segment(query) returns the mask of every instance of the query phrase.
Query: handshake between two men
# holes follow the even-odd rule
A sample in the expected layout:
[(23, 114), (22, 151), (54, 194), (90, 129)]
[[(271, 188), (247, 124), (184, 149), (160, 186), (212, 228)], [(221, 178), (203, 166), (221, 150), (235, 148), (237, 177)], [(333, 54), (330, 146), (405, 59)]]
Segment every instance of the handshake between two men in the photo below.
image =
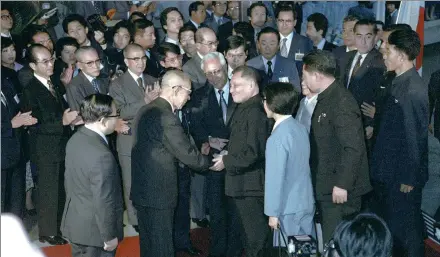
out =
[(225, 167), (223, 161), (223, 156), (227, 155), (228, 151), (224, 150), (224, 148), (228, 142), (229, 140), (226, 139), (209, 137), (209, 142), (206, 142), (202, 144), (201, 149), (201, 153), (204, 155), (209, 155), (211, 148), (215, 149), (216, 150), (220, 152), (218, 153), (214, 153), (213, 156), (214, 157), (212, 161), (214, 163), (209, 169), (213, 171), (220, 171), (224, 170)]

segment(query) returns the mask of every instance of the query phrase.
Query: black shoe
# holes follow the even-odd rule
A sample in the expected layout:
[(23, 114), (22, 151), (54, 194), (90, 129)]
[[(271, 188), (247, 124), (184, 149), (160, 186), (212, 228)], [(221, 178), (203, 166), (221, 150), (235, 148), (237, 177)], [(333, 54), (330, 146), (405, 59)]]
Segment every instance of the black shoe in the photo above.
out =
[(205, 228), (209, 227), (209, 221), (205, 218), (203, 219), (192, 219), (193, 222), (197, 224), (198, 227), (202, 227)]
[(26, 214), (29, 216), (36, 216), (37, 214), (37, 212), (35, 208), (31, 209), (26, 209)]
[(137, 225), (132, 225), (136, 232), (139, 233), (139, 226)]
[(177, 249), (176, 252), (184, 252), (189, 255), (192, 256), (197, 256), (201, 255), (202, 252), (198, 249), (194, 247), (193, 248), (192, 246), (187, 248), (181, 249)]
[(63, 237), (57, 236), (40, 236), (39, 239), (40, 242), (42, 243), (46, 242), (52, 245), (62, 245), (67, 244), (67, 241), (62, 238)]

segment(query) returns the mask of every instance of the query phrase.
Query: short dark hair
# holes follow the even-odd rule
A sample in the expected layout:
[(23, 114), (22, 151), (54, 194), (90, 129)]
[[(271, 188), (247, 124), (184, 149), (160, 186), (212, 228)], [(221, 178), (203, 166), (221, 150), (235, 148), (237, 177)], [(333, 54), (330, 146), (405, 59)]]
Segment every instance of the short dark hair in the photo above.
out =
[(255, 31), (251, 24), (249, 22), (245, 22), (239, 21), (241, 22), (236, 22), (233, 27), (233, 29), (236, 33), (241, 34), (246, 41), (249, 42), (249, 41), (254, 42), (255, 32), (253, 31)]
[(161, 44), (158, 49), (158, 53), (159, 61), (165, 61), (166, 55), (169, 52), (173, 53), (177, 55), (180, 55), (180, 47), (175, 44), (169, 42), (165, 42)]
[(375, 21), (376, 27), (379, 25), (383, 26), (382, 27), (382, 29), (383, 29), (385, 25), (384, 22), (380, 21), (381, 20), (377, 20)]
[(293, 7), (293, 6), (286, 4), (282, 4), (277, 6), (275, 13), (275, 18), (279, 19), (278, 18), (280, 12), (292, 12), (293, 16), (293, 19), (296, 20), (297, 18), (297, 14)]
[(360, 5), (364, 6), (369, 9), (372, 9), (373, 7), (373, 5), (371, 1), (358, 1), (358, 5)]
[(353, 30), (356, 34), (356, 31), (357, 27), (363, 25), (372, 26), (373, 28), (373, 34), (376, 35), (378, 31), (378, 29), (374, 20), (366, 19), (362, 19), (358, 21), (357, 21), (353, 29)]
[(196, 12), (197, 12), (198, 8), (198, 6), (202, 5), (203, 6), (204, 6), (203, 2), (199, 1), (194, 1), (196, 2), (193, 2), (189, 5), (188, 10), (188, 11), (190, 18), (193, 11)]
[(254, 8), (259, 7), (264, 7), (266, 12), (266, 20), (268, 15), (268, 10), (265, 4), (260, 1), (257, 2), (254, 2), (247, 10), (247, 16), (250, 17), (251, 17), (252, 11)]
[(346, 15), (348, 16), (344, 17), (343, 22), (344, 23), (352, 21), (358, 21), (359, 19), (357, 16), (353, 15)]
[(399, 30), (412, 30), (412, 27), (409, 25), (404, 23), (401, 23), (397, 24), (391, 24), (383, 28), (383, 30), (387, 32)]
[(113, 111), (112, 106), (113, 102), (113, 98), (111, 96), (103, 94), (93, 94), (83, 98), (85, 99), (81, 102), (80, 109), (80, 113), (84, 123), (91, 123), (96, 122), (103, 118), (105, 118), (111, 115)]
[(251, 67), (245, 65), (235, 68), (232, 73), (234, 74), (240, 72), (241, 72), (241, 77), (243, 77), (251, 80), (257, 84), (257, 86), (259, 81), (260, 81), (259, 75), (255, 69)]
[(27, 48), (26, 53), (26, 59), (30, 62), (28, 63), (32, 63), (36, 64), (37, 62), (37, 60), (35, 56), (35, 51), (39, 49), (45, 49), (50, 52), (46, 47), (41, 44), (35, 43), (33, 43)]
[(162, 28), (165, 33), (167, 33), (167, 30), (163, 27), (167, 25), (167, 16), (170, 12), (175, 11), (179, 13), (182, 19), (183, 19), (183, 15), (182, 14), (179, 10), (178, 8), (174, 7), (168, 7), (161, 12), (160, 17), (160, 21)]
[(388, 44), (393, 45), (395, 46), (397, 50), (404, 53), (408, 58), (408, 60), (413, 60), (419, 55), (421, 46), (421, 42), (419, 36), (416, 31), (410, 30), (396, 30), (389, 35), (388, 40)]
[(11, 46), (11, 45), (15, 46), (15, 44), (9, 37), (5, 37), (1, 36), (1, 49), (7, 48)]
[(341, 222), (336, 229), (334, 235), (334, 239), (335, 247), (340, 257), (362, 257), (366, 256), (385, 257), (391, 257), (393, 241), (391, 233), (384, 221), (375, 214), (365, 213), (357, 215), (353, 220)]
[(226, 43), (224, 51), (225, 55), (229, 50), (236, 49), (242, 46), (243, 46), (245, 52), (249, 51), (248, 50), (248, 45), (243, 37), (236, 35), (231, 35), (233, 36), (229, 36), (226, 40)]
[(52, 38), (48, 31), (43, 26), (37, 25), (29, 25), (23, 32), (24, 37), (26, 44), (27, 45), (31, 45), (29, 44), (35, 43), (33, 38), (36, 34), (41, 33), (46, 33), (52, 41)]
[(65, 33), (68, 33), (68, 27), (69, 23), (74, 22), (76, 22), (75, 21), (79, 23), (85, 28), (87, 27), (87, 22), (85, 18), (81, 15), (77, 14), (70, 14), (63, 20), (62, 25), (63, 29)]
[[(189, 31), (192, 31), (194, 33), (194, 37), (197, 30), (193, 25), (188, 24), (184, 24), (184, 26), (179, 30), (178, 37), (179, 41), (180, 41), (182, 33)], [(195, 40), (195, 38), (193, 39)]]
[(136, 35), (139, 31), (143, 30), (149, 27), (154, 27), (154, 25), (150, 20), (144, 19), (138, 19), (133, 22), (130, 31), (130, 35), (133, 42)]
[(391, 4), (395, 5), (395, 7), (397, 10), (400, 6), (400, 1), (386, 1), (386, 4)]
[(270, 84), (264, 88), (262, 94), (266, 102), (268, 108), (273, 112), (277, 114), (285, 115), (289, 115), (293, 113), (296, 108), (298, 101), (299, 94), (294, 88), (292, 84), (288, 83), (280, 82), (276, 82)]
[(277, 29), (270, 27), (266, 27), (264, 28), (258, 33), (257, 38), (257, 40), (258, 42), (260, 38), (263, 34), (267, 34), (272, 33), (276, 35), (277, 37), (278, 42), (280, 42), (280, 35)]
[(122, 20), (118, 22), (112, 29), (112, 36), (113, 36), (117, 33), (119, 29), (123, 28), (127, 29), (127, 30), (130, 35), (130, 31), (131, 23), (129, 21), (125, 20)]
[(76, 39), (75, 39), (71, 37), (65, 37), (58, 39), (58, 41), (56, 42), (55, 49), (56, 57), (60, 57), (61, 56), (61, 52), (63, 51), (65, 46), (73, 46), (77, 48), (77, 49), (80, 47)]
[(336, 75), (336, 61), (334, 55), (330, 52), (322, 50), (315, 50), (305, 55), (303, 59), (304, 69), (309, 72), (317, 72), (327, 76), (330, 76), (335, 77)]
[(314, 13), (307, 17), (307, 22), (313, 22), (316, 31), (322, 30), (323, 32), (322, 37), (325, 39), (328, 28), (328, 20), (324, 14), (320, 13)]
[(146, 19), (144, 14), (142, 12), (136, 11), (132, 13), (130, 14), (132, 15), (130, 15), (128, 20), (129, 22), (133, 22), (133, 18), (134, 16), (143, 17), (141, 18)]

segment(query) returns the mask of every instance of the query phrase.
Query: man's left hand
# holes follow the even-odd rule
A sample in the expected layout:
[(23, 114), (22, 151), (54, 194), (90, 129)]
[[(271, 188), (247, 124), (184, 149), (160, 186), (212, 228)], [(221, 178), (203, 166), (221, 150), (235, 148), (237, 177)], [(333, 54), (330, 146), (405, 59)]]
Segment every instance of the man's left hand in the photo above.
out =
[(210, 170), (217, 171), (222, 171), (225, 167), (223, 161), (223, 155), (219, 155), (214, 158), (213, 159), (214, 165), (209, 168)]
[(334, 186), (333, 189), (332, 197), (333, 203), (339, 204), (343, 204), (343, 203), (347, 202), (348, 194), (347, 190)]
[(413, 186), (409, 185), (401, 184), (400, 189), (400, 191), (404, 193), (408, 193), (412, 191), (414, 188)]

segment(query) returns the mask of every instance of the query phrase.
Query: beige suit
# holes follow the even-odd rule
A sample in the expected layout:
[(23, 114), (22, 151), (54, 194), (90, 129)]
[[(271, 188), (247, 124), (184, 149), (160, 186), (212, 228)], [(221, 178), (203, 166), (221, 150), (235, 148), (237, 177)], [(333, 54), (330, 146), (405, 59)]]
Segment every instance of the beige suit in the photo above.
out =
[(188, 74), (192, 82), (193, 90), (193, 91), (205, 85), (206, 81), (206, 77), (204, 73), (201, 68), (201, 62), (202, 60), (197, 53), (196, 53), (191, 59), (184, 64), (182, 68), (185, 73)]

